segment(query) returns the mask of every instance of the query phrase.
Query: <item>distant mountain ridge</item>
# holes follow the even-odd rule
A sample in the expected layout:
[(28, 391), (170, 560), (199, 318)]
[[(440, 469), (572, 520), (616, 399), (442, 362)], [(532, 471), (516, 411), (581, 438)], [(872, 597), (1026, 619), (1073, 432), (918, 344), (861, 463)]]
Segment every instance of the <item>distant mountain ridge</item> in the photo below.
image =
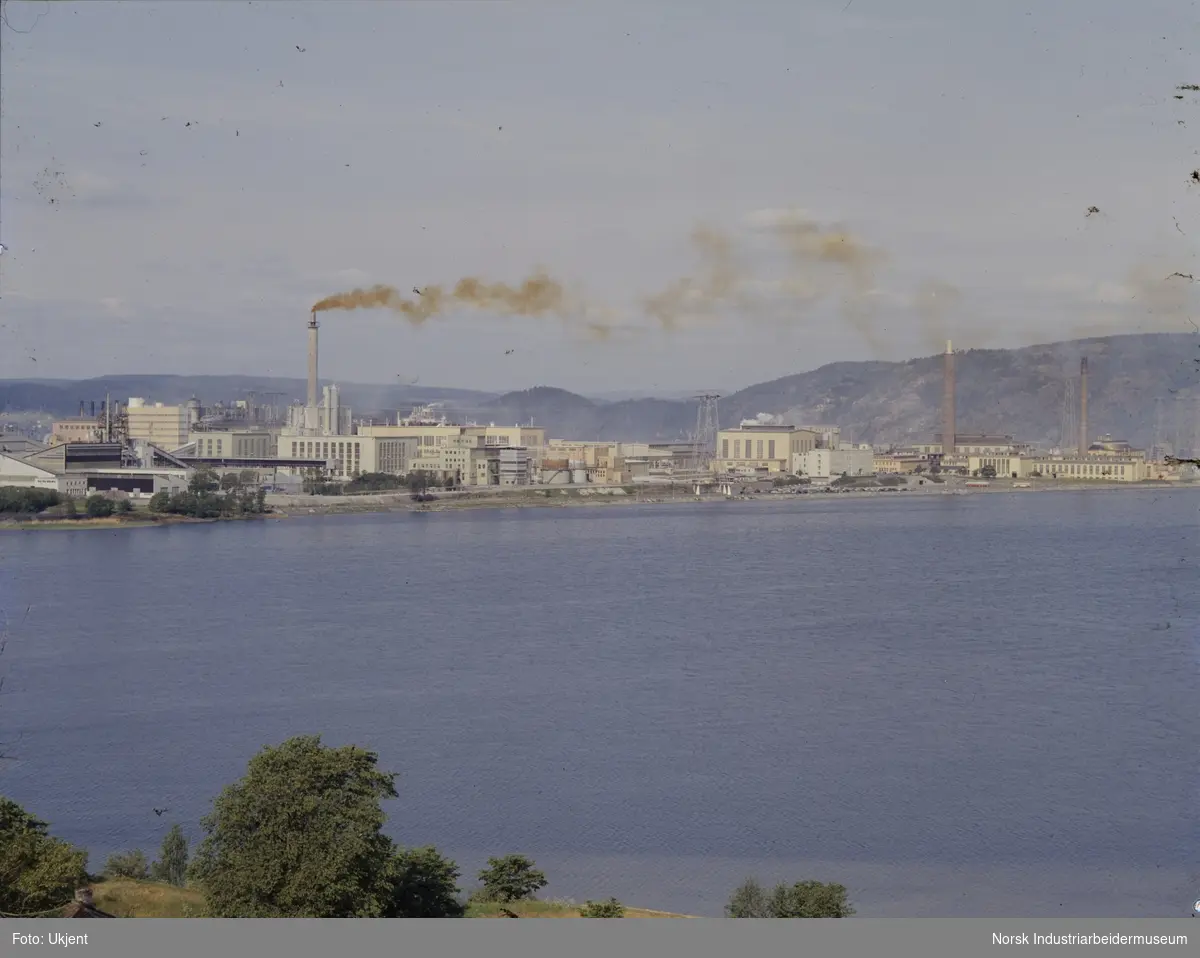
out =
[[(1172, 442), (1178, 433), (1181, 449), (1200, 445), (1196, 437), (1200, 396), (1200, 335), (1155, 333), (1091, 338), (1011, 349), (969, 350), (956, 355), (957, 430), (962, 433), (1010, 434), (1024, 440), (1053, 444), (1060, 439), (1065, 383), (1077, 378), (1080, 357), (1089, 359), (1089, 431), (1095, 436), (1108, 433), (1146, 448), (1154, 439), (1157, 419), (1160, 439)], [(720, 424), (731, 425), (764, 412), (795, 423), (833, 423), (854, 441), (900, 443), (928, 440), (939, 428), (943, 359), (935, 355), (898, 362), (840, 362), (748, 387), (720, 399)], [(453, 389), (342, 384), (342, 398), (358, 415), (393, 414), (420, 402), (444, 401), (448, 416), (483, 421), (544, 425), (553, 438), (647, 441), (680, 439), (695, 427), (696, 404), (688, 400), (647, 398), (603, 401), (545, 385), (501, 395)], [(304, 380), (240, 376), (144, 376), (104, 376), (85, 381), (0, 381), (0, 410), (42, 410), (57, 415), (75, 415), (80, 400), (139, 396), (174, 404), (196, 395), (206, 402), (243, 398), (249, 390), (282, 392), (281, 403), (304, 396)]]

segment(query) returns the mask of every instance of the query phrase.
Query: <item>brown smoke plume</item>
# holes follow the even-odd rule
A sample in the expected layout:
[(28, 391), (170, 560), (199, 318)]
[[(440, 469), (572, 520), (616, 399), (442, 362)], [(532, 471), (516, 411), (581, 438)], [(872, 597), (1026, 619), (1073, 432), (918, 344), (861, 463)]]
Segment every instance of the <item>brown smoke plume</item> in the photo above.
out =
[(313, 312), (370, 308), (386, 308), (401, 314), (413, 324), (418, 325), (455, 307), (465, 307), (491, 311), (514, 316), (566, 315), (569, 306), (562, 285), (540, 270), (515, 287), (502, 283), (488, 283), (473, 277), (462, 278), (450, 291), (436, 285), (423, 288), (408, 299), (394, 287), (382, 285), (335, 294), (320, 300), (311, 307)]
[(852, 234), (842, 228), (823, 226), (799, 212), (789, 212), (774, 218), (768, 229), (784, 246), (790, 257), (791, 275), (785, 287), (806, 292), (808, 298), (823, 298), (834, 293), (839, 286), (843, 286), (842, 303), (844, 317), (864, 338), (876, 353), (883, 355), (885, 346), (876, 333), (872, 320), (870, 296), (874, 288), (874, 275), (886, 258), (882, 251), (864, 245)]
[(729, 238), (709, 227), (699, 227), (693, 233), (691, 239), (701, 259), (702, 271), (699, 278), (685, 277), (674, 281), (661, 291), (647, 298), (645, 302), (646, 311), (669, 330), (675, 329), (683, 317), (709, 317), (718, 305), (735, 301), (744, 277), (735, 254), (733, 242)]

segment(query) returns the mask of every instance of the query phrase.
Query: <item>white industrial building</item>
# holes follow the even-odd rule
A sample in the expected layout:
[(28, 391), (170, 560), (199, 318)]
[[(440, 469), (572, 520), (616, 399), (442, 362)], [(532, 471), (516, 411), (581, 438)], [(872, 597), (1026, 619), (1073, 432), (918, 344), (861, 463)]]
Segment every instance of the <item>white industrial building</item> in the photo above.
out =
[(826, 479), (844, 476), (860, 476), (873, 475), (875, 471), (873, 450), (869, 445), (853, 446), (843, 443), (840, 448), (814, 448), (794, 456), (794, 473), (808, 477)]
[(146, 442), (133, 447), (122, 443), (66, 443), (53, 446), (27, 456), (0, 454), (0, 485), (54, 490), (69, 497), (78, 498), (94, 493), (114, 493), (146, 498), (159, 491), (178, 492), (186, 489), (192, 471), (187, 465)]

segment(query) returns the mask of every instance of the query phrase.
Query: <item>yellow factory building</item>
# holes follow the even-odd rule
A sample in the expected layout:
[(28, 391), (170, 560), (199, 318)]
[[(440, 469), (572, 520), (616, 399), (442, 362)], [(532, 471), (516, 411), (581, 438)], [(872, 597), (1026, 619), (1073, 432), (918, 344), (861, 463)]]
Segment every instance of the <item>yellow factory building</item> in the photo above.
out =
[(143, 440), (168, 451), (178, 449), (187, 443), (190, 421), (187, 406), (167, 406), (160, 402), (150, 405), (142, 398), (133, 397), (129, 399), (125, 412), (127, 437), (133, 440)]
[(822, 442), (822, 436), (816, 432), (791, 426), (756, 424), (748, 421), (735, 428), (719, 430), (714, 468), (717, 473), (793, 473), (799, 468), (804, 456)]

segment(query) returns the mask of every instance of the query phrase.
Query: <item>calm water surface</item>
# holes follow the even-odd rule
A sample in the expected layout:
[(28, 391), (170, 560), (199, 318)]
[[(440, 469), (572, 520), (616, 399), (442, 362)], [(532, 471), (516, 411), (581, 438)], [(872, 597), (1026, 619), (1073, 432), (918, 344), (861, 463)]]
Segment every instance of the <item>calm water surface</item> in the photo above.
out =
[(529, 853), (553, 879), (547, 893), (715, 915), (742, 877), (837, 880), (848, 884), (861, 915), (1180, 915), (1200, 893), (1200, 708), (1199, 494), (1140, 491), (740, 503), (319, 518), (154, 529), (0, 534), (0, 606), (10, 622), (0, 734), (18, 760), (0, 770), (0, 789), (51, 822), (56, 833), (90, 848), (97, 867), (111, 850), (156, 847), (171, 820), (191, 829), (259, 747), (304, 732), (371, 747), (400, 777), (389, 828), (402, 843), (439, 845), (473, 876), (488, 854)]

